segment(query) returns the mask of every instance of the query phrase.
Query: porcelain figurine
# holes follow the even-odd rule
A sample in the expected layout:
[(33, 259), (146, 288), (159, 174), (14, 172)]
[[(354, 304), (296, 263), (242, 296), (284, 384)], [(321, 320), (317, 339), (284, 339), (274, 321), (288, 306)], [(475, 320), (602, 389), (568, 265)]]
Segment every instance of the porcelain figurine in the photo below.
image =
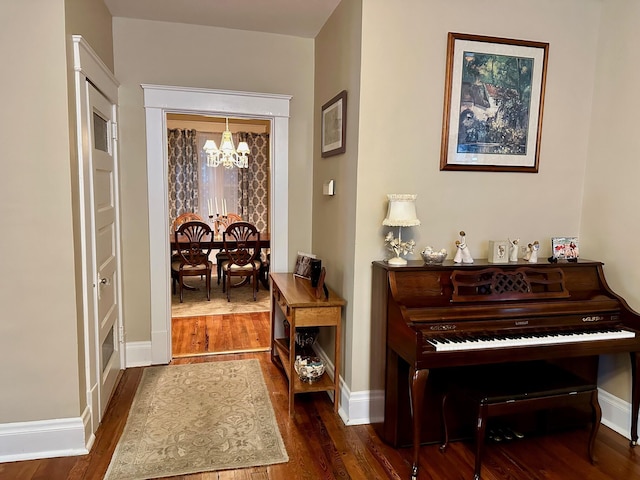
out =
[(457, 250), (454, 259), (454, 263), (465, 263), (469, 264), (473, 263), (473, 259), (466, 243), (466, 234), (464, 231), (460, 231), (460, 240), (456, 240), (456, 246)]
[(538, 241), (534, 241), (533, 244), (530, 244), (530, 254), (528, 260), (529, 263), (537, 263), (538, 259), (538, 253), (540, 246)]
[(518, 250), (519, 238), (513, 240), (509, 239), (510, 247), (510, 256), (509, 261), (512, 262), (517, 262), (518, 260)]

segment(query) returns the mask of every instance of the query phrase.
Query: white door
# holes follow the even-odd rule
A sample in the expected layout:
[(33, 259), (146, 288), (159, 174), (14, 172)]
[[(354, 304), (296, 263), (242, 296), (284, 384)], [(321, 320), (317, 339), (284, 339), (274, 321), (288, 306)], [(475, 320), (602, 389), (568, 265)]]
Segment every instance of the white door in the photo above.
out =
[(100, 417), (101, 419), (115, 386), (121, 366), (120, 303), (119, 248), (116, 240), (118, 233), (117, 225), (118, 217), (117, 184), (114, 153), (116, 137), (116, 128), (113, 120), (115, 106), (91, 85), (89, 85), (90, 139), (91, 138), (90, 158), (93, 199), (93, 233), (96, 275), (94, 292), (95, 318), (96, 351)]

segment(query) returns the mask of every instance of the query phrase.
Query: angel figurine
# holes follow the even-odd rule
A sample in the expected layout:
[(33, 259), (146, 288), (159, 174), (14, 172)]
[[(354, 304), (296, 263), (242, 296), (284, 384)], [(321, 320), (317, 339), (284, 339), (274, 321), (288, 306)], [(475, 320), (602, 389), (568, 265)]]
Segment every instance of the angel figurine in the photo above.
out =
[(530, 254), (528, 260), (529, 263), (537, 263), (538, 259), (538, 253), (540, 246), (539, 242), (537, 240), (528, 246), (530, 246)]
[(518, 260), (518, 250), (519, 238), (513, 240), (509, 239), (510, 247), (510, 256), (509, 261), (512, 262), (517, 262)]
[(460, 231), (460, 240), (456, 240), (456, 246), (457, 250), (454, 259), (454, 263), (465, 263), (469, 264), (473, 263), (473, 259), (466, 243), (466, 234), (464, 231)]

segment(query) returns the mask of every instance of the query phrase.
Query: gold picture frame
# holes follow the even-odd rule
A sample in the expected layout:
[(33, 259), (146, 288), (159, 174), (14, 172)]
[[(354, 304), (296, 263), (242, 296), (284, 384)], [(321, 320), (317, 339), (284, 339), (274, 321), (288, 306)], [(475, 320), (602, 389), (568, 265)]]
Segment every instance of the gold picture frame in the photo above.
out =
[(538, 173), (539, 159), (548, 52), (548, 43), (449, 32), (448, 36), (446, 73), (441, 146), (440, 170), (527, 172)]

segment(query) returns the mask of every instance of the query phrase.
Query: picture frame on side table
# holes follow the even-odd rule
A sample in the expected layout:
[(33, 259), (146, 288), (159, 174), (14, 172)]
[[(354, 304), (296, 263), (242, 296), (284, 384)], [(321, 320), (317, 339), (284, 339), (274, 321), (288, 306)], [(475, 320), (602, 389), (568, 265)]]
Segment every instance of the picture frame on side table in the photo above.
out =
[(510, 39), (449, 32), (448, 37), (446, 74), (441, 149), (440, 170), (527, 172), (538, 173), (547, 63), (549, 43)]
[(321, 119), (321, 155), (323, 158), (341, 154), (346, 152), (346, 115), (347, 91), (343, 90), (338, 94), (322, 106)]
[(310, 280), (312, 271), (312, 260), (316, 259), (316, 255), (310, 253), (298, 252), (294, 272), (294, 276), (305, 278)]
[(487, 259), (489, 263), (500, 264), (504, 264), (509, 263), (509, 246), (510, 244), (508, 240), (493, 240), (489, 242), (489, 247), (488, 252)]

